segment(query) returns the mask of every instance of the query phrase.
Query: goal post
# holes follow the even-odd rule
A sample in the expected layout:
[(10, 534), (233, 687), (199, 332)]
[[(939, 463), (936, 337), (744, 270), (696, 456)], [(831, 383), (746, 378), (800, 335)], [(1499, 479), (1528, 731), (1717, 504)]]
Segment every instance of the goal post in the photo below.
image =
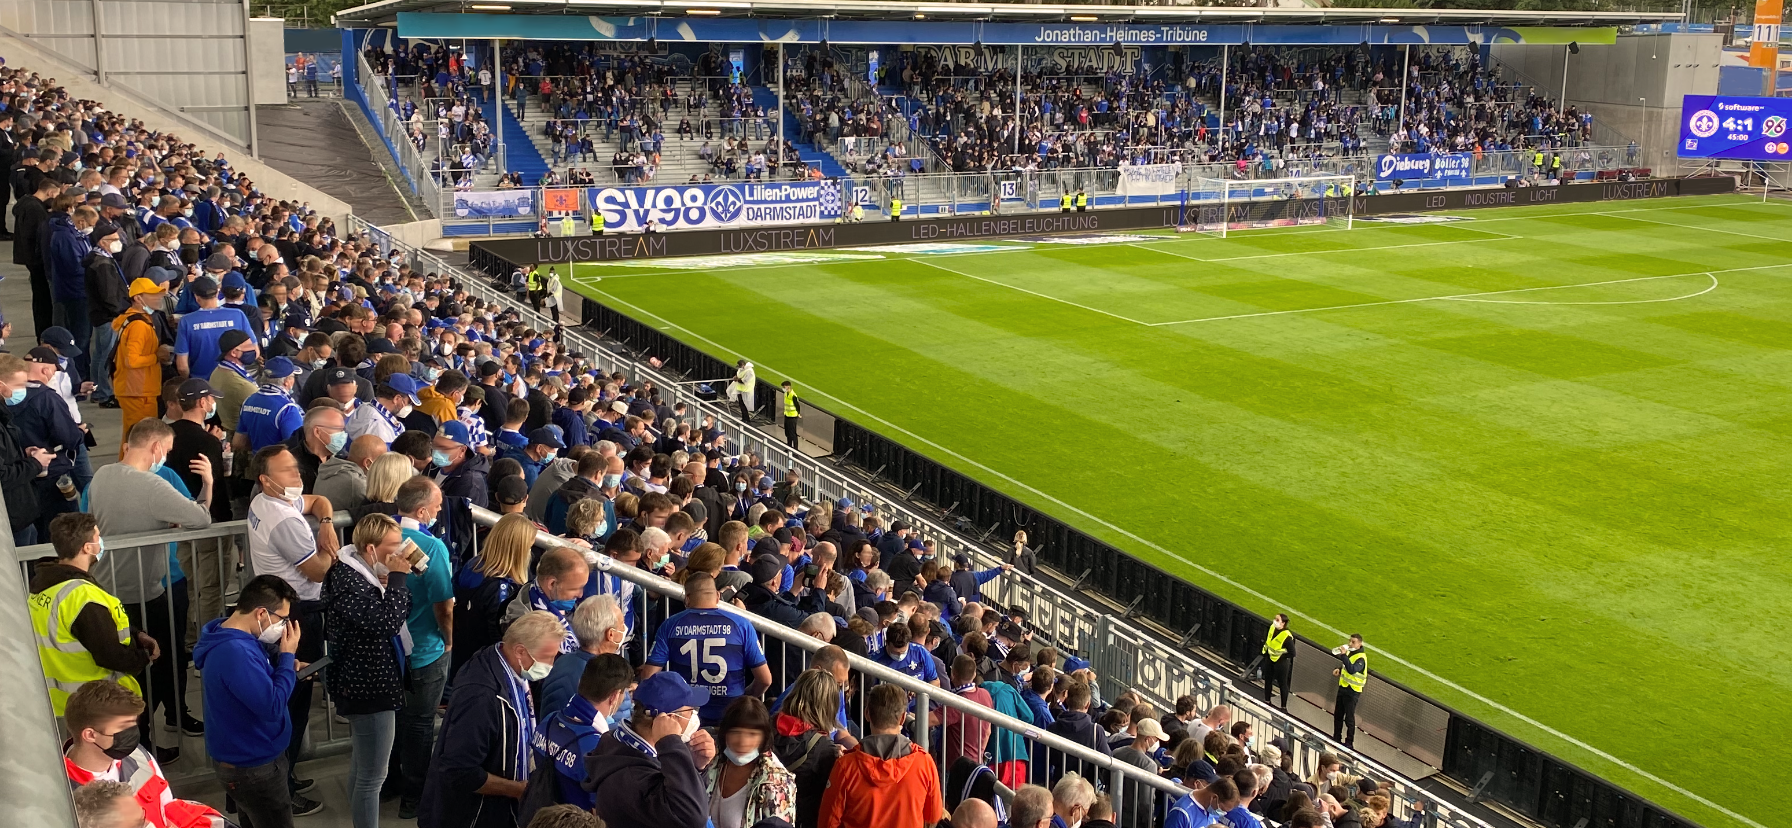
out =
[(1197, 178), (1185, 193), (1178, 229), (1183, 232), (1207, 233), (1225, 237), (1229, 231), (1316, 225), (1326, 225), (1348, 230), (1353, 226), (1355, 179), (1350, 174), (1271, 179), (1231, 179)]

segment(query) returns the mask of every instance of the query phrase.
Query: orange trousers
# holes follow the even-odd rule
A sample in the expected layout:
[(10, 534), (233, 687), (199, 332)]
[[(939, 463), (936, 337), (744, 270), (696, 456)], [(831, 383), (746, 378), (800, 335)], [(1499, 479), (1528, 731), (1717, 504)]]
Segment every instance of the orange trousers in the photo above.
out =
[(160, 397), (118, 396), (123, 424), (119, 454), (121, 459), (130, 430), (137, 422), (147, 418), (159, 418), (161, 413)]

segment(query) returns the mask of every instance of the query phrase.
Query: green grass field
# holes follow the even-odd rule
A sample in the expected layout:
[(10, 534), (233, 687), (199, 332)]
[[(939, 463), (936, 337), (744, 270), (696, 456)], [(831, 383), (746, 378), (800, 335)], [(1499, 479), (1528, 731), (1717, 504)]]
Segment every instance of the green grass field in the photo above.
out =
[(1787, 691), (1792, 688), (1792, 570), (1786, 548), (1792, 525), (1792, 207), (1730, 196), (1474, 212), (1470, 222), (1412, 225), (1361, 222), (1349, 233), (1288, 228), (1215, 237), (1163, 234), (1135, 243), (1060, 245), (1016, 241), (1000, 251), (679, 270), (645, 264), (577, 266), (571, 286), (724, 358), (751, 357), (766, 380), (792, 379), (801, 394), (1257, 612), (1290, 611), (1298, 628), (1325, 643), (1349, 630), (1365, 633), (1376, 669), (1707, 825), (1787, 825), (1773, 770), (1792, 761)]

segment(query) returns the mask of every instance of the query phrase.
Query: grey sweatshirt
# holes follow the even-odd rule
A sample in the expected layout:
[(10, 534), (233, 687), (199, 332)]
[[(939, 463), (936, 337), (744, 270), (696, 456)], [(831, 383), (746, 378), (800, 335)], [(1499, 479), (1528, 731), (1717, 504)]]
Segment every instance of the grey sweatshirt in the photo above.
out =
[[(209, 509), (183, 496), (159, 476), (138, 470), (123, 463), (111, 463), (98, 469), (88, 488), (89, 509), (97, 520), (102, 537), (163, 530), (171, 527), (204, 528), (212, 525)], [(166, 543), (143, 547), (108, 549), (103, 558), (92, 567), (91, 574), (102, 587), (128, 605), (157, 598), (165, 591), (170, 553)]]

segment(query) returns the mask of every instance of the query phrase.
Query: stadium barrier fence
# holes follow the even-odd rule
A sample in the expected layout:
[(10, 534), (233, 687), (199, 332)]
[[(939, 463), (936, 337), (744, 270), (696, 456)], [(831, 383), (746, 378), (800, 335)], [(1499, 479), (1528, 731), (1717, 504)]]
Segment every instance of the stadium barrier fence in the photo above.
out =
[[(984, 591), (996, 607), (1025, 610), (1038, 639), (1090, 660), (1108, 699), (1131, 688), (1160, 710), (1171, 711), (1178, 696), (1192, 695), (1203, 710), (1222, 703), (1233, 706), (1236, 720), (1253, 722), (1259, 745), (1280, 737), (1288, 743), (1298, 776), (1310, 778), (1322, 753), (1339, 755), (1348, 774), (1371, 777), (1388, 785), (1396, 816), (1425, 813), (1425, 828), (1488, 828), (1484, 820), (1422, 788), (1415, 781), (1330, 739), (1328, 726), (1311, 724), (1262, 702), (1227, 676), (1182, 649), (1130, 623), (1135, 613), (1094, 613), (1076, 588), (1062, 589), (1018, 569), (992, 582)], [(785, 445), (781, 440), (740, 420), (725, 403), (699, 393), (690, 378), (729, 376), (734, 367), (624, 315), (593, 303), (598, 316), (585, 319), (600, 329), (620, 325), (609, 335), (629, 348), (660, 356), (662, 368), (636, 359), (578, 328), (566, 328), (567, 343), (603, 372), (619, 371), (654, 383), (668, 403), (685, 402), (692, 411), (716, 416), (735, 440), (732, 452), (759, 456), (773, 469), (797, 469), (809, 489), (804, 493), (812, 502), (829, 503), (843, 496), (873, 506), (884, 521), (903, 520), (934, 541), (942, 561), (967, 553), (981, 569), (1005, 562), (1004, 550), (985, 542), (990, 534), (953, 512), (919, 507), (876, 470), (862, 480)], [(372, 234), (384, 249), (400, 248), (414, 269), (460, 275), (468, 292), (509, 307), (538, 328), (547, 329), (554, 323), (480, 276), (456, 268), (433, 253), (400, 243), (377, 228), (351, 216), (351, 231)], [(761, 380), (755, 400), (756, 414), (771, 416), (776, 388)], [(826, 441), (836, 440), (844, 421), (811, 404), (810, 409), (835, 422), (829, 433), (811, 435)], [(1380, 696), (1394, 691), (1371, 686), (1360, 717), (1366, 723)], [(1307, 664), (1330, 656), (1308, 654)], [(1216, 598), (1216, 607), (1232, 607)]]
[[(1036, 511), (945, 466), (811, 403), (833, 426), (825, 440), (840, 465), (853, 464), (908, 503), (885, 505), (889, 495), (875, 498), (881, 512), (915, 519), (917, 498), (937, 510), (940, 520), (921, 518), (918, 524), (938, 532), (944, 519), (986, 539), (1027, 527), (1042, 561), (1070, 585), (1069, 592), (1091, 596), (1122, 617), (1089, 613), (1089, 606), (1036, 579), (1003, 577), (992, 590), (998, 605), (1020, 607), (1062, 647), (1089, 654), (1105, 684), (1138, 690), (1157, 706), (1174, 700), (1169, 687), (1190, 686), (1206, 700), (1217, 697), (1308, 743), (1335, 751), (1359, 767), (1374, 764), (1330, 741), (1328, 732), (1255, 701), (1256, 683), (1237, 674), (1259, 654), (1268, 620)], [(1475, 801), (1493, 802), (1551, 828), (1693, 828), (1694, 822), (1377, 673), (1357, 712), (1362, 730), (1437, 768)], [(1715, 194), (1735, 191), (1735, 179), (1725, 176), (1534, 188), (1360, 196), (1360, 215)], [(628, 348), (657, 356), (664, 367), (657, 370), (615, 354), (630, 375), (654, 377), (659, 387), (682, 391), (667, 375), (726, 377), (732, 366), (622, 312), (594, 301), (594, 325)], [(1333, 660), (1328, 647), (1301, 636), (1297, 644), (1294, 692), (1329, 713)], [(475, 242), (473, 262), (499, 274), (514, 264), (549, 260), (534, 240)], [(984, 544), (946, 532), (982, 562), (1002, 559)], [(1223, 675), (1178, 650), (1196, 644), (1223, 664)], [(1415, 785), (1390, 773), (1408, 808), (1413, 798), (1436, 802)], [(774, 387), (760, 381), (757, 414), (773, 416)], [(1174, 667), (1187, 663), (1206, 676), (1200, 682), (1176, 676)], [(839, 473), (793, 460), (808, 478), (812, 468), (822, 480)], [(1140, 633), (1128, 620), (1145, 620), (1157, 634)], [(733, 419), (725, 407), (699, 400), (725, 420)], [(777, 457), (778, 444), (766, 439), (766, 458)]]

